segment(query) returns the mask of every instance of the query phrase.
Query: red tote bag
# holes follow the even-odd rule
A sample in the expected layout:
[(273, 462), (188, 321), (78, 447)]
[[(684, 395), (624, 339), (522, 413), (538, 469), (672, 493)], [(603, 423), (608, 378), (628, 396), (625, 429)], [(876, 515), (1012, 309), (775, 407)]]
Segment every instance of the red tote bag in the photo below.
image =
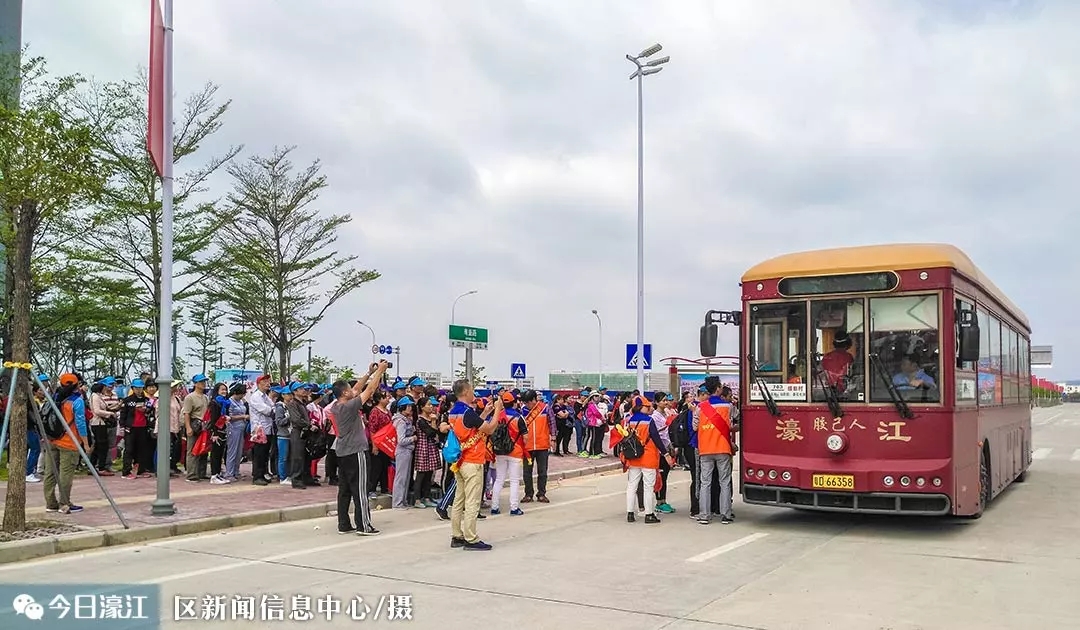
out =
[(396, 428), (391, 424), (387, 424), (378, 430), (372, 437), (373, 445), (380, 451), (393, 459), (396, 453), (397, 439)]

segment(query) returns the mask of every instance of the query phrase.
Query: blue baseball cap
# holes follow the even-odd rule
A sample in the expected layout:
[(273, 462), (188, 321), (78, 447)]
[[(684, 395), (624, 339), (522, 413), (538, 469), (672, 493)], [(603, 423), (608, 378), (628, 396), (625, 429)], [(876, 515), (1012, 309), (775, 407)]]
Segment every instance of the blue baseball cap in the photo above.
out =
[(131, 382), (131, 387), (134, 388), (144, 388), (145, 386), (144, 382), (140, 379), (136, 379)]
[(411, 387), (423, 387), (427, 385), (427, 383), (424, 379), (417, 376), (409, 380), (408, 385)]
[(43, 382), (47, 382), (50, 380), (49, 376), (48, 376), (44, 374), (39, 374), (38, 379), (39, 381)]
[(205, 382), (210, 379), (204, 374), (200, 373), (192, 377), (192, 382), (195, 383)]
[(290, 393), (294, 393), (300, 390), (310, 389), (309, 385), (305, 383), (294, 382), (290, 387)]
[(108, 387), (112, 387), (116, 384), (116, 380), (113, 376), (109, 376), (104, 378), (100, 381), (101, 384)]
[(404, 389), (407, 387), (406, 383), (400, 379), (395, 380), (391, 387), (392, 390)]
[(413, 401), (411, 397), (407, 396), (403, 396), (403, 397), (399, 399), (396, 403), (398, 409), (411, 405), (415, 405), (415, 401)]

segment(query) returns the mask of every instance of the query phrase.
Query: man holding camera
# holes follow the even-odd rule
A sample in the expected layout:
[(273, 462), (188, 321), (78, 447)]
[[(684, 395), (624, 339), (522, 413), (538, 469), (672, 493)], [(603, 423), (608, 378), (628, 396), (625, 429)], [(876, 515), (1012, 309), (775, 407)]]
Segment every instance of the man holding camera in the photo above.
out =
[[(366, 536), (376, 535), (380, 532), (372, 526), (367, 486), (369, 444), (361, 409), (378, 388), (389, 365), (385, 360), (370, 366), (368, 373), (353, 383), (342, 380), (336, 381), (332, 386), (335, 399), (334, 418), (337, 430), (336, 452), (338, 463), (338, 533), (345, 534), (353, 532)], [(356, 505), (355, 528), (351, 523), (349, 513), (350, 502)]]
[(477, 521), (484, 489), (484, 466), (491, 458), (487, 439), (498, 426), (497, 420), (503, 407), (501, 396), (495, 396), (494, 401), (479, 415), (473, 408), (475, 397), (474, 388), (467, 379), (454, 381), (453, 392), (457, 400), (449, 414), (449, 423), (461, 446), (461, 455), (458, 462), (453, 463), (456, 488), (451, 517), (452, 536), (451, 547), (475, 551), (489, 551), (493, 546), (482, 541), (477, 534)]

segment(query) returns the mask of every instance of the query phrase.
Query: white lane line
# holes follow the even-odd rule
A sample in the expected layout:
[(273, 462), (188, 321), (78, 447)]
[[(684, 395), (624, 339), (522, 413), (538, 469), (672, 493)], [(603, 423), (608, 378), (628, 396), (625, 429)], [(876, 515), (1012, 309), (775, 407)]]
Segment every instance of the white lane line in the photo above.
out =
[(686, 559), (685, 562), (701, 563), (738, 548), (756, 541), (767, 536), (767, 533), (758, 532), (744, 537), (734, 541)]
[[(274, 562), (334, 550), (354, 547), (358, 544), (371, 543), (405, 537), (440, 530), (449, 533), (450, 525), (447, 521), (436, 525), (370, 537), (350, 536), (351, 540), (344, 542), (305, 549), (299, 549), (254, 560), (246, 560), (180, 573), (171, 574), (137, 582), (141, 584), (148, 585), (177, 581), (269, 562)], [(625, 489), (615, 492), (594, 495), (531, 508), (529, 513), (559, 508), (596, 500), (626, 495)], [(682, 485), (690, 480), (681, 480), (670, 484), (669, 488), (674, 485)], [(505, 518), (501, 516), (489, 517), (489, 519)]]
[(1080, 461), (1080, 449), (1076, 449), (1073, 453), (1070, 459), (1070, 461)]
[(1039, 448), (1034, 450), (1033, 456), (1033, 460), (1040, 460), (1045, 459), (1049, 456), (1053, 449), (1051, 448)]

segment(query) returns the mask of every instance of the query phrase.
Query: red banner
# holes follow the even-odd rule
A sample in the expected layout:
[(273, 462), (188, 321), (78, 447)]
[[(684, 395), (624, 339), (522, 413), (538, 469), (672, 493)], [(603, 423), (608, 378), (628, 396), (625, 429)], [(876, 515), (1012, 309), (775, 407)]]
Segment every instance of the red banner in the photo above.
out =
[(151, 9), (150, 24), (149, 88), (147, 143), (148, 153), (159, 177), (163, 176), (164, 148), (165, 62), (164, 55), (165, 31), (161, 9), (158, 0), (150, 0)]

